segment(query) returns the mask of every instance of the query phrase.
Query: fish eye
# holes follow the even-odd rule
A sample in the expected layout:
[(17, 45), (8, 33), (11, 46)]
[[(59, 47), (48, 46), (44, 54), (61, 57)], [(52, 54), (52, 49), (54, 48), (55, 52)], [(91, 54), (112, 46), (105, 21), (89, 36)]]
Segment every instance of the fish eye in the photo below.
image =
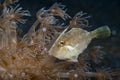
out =
[(64, 45), (64, 41), (60, 41), (60, 45)]

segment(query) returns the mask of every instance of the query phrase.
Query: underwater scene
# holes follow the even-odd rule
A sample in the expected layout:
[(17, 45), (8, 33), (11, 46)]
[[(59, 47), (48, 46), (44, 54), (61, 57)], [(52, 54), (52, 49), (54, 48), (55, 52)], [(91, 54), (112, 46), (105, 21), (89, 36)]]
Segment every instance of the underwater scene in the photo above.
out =
[(98, 0), (100, 1), (94, 0), (0, 0), (0, 80), (120, 80), (120, 30), (120, 0)]

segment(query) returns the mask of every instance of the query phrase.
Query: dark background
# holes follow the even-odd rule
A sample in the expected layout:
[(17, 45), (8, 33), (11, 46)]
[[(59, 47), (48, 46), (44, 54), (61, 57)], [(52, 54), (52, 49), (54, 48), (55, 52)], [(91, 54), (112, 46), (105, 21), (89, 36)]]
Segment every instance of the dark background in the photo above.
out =
[(110, 37), (105, 39), (93, 40), (91, 44), (89, 45), (99, 45), (104, 47), (104, 52), (105, 50), (108, 55), (107, 54), (107, 59), (108, 59), (110, 63), (108, 63), (109, 66), (114, 67), (120, 68), (120, 36), (120, 0), (20, 0), (19, 2), (21, 6), (25, 9), (29, 10), (30, 11), (32, 16), (28, 18), (27, 24), (22, 26), (25, 33), (26, 32), (27, 32), (33, 23), (36, 19), (36, 12), (43, 7), (46, 7), (47, 9), (56, 2), (61, 3), (64, 5), (66, 5), (67, 11), (68, 14), (73, 17), (77, 12), (82, 11), (87, 13), (92, 17), (89, 20), (90, 25), (92, 26), (91, 29), (102, 26), (107, 25), (110, 27), (112, 33)]
[(34, 22), (36, 13), (40, 8), (44, 7), (48, 8), (56, 2), (61, 3), (64, 5), (66, 5), (67, 10), (68, 8), (67, 12), (70, 16), (74, 16), (77, 12), (82, 11), (88, 13), (91, 17), (89, 20), (90, 25), (92, 25), (94, 27), (99, 27), (105, 25), (109, 25), (111, 29), (115, 36), (116, 35), (120, 35), (119, 28), (120, 30), (120, 0), (21, 0), (19, 1), (22, 7), (29, 10), (33, 16), (29, 19), (32, 23), (29, 23), (30, 27), (31, 26), (33, 22)]

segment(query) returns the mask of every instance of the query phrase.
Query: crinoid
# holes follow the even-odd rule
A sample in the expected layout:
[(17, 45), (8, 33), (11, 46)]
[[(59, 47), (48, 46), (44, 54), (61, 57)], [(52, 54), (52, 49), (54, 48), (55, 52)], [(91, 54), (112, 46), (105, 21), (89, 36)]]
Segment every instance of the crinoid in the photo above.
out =
[[(60, 60), (52, 56), (50, 56), (48, 52), (50, 48), (53, 44), (54, 42), (63, 31), (63, 30), (68, 28), (70, 29), (76, 27), (83, 28), (81, 27), (86, 27), (88, 26), (88, 22), (87, 18), (89, 17), (84, 17), (85, 14), (82, 12), (80, 12), (73, 17), (73, 19), (66, 13), (65, 6), (57, 3), (53, 4), (49, 9), (45, 9), (45, 8), (40, 9), (36, 15), (37, 19), (33, 24), (29, 31), (20, 39), (18, 39), (22, 37), (18, 35), (23, 31), (18, 30), (19, 28), (19, 24), (21, 23), (25, 23), (25, 22), (24, 16), (30, 16), (30, 15), (29, 11), (25, 10), (23, 10), (18, 4), (15, 8), (14, 6), (10, 4), (13, 4), (19, 0), (5, 0), (3, 4), (1, 6), (0, 10), (2, 13), (0, 16), (0, 80), (94, 80), (119, 80), (120, 78), (120, 70), (118, 69), (111, 70), (109, 69), (103, 69), (104, 65), (103, 58), (105, 53), (103, 52), (99, 46), (90, 48), (85, 51), (81, 54), (80, 54), (78, 58), (78, 62), (70, 62), (62, 60)], [(66, 21), (70, 19), (70, 23), (67, 26)], [(99, 67), (97, 66), (99, 63)]]

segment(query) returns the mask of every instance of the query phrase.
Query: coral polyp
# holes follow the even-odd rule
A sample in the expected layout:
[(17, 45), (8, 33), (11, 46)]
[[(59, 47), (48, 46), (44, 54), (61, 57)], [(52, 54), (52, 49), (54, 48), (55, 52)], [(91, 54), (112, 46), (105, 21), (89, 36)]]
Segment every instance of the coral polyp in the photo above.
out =
[(10, 8), (6, 8), (8, 7), (4, 8), (3, 13), (2, 15), (4, 19), (9, 19), (7, 20), (12, 21), (16, 22), (16, 21), (21, 23), (25, 23), (25, 20), (21, 18), (25, 16), (30, 16), (30, 14), (28, 10), (22, 10), (22, 7), (18, 7), (20, 6), (18, 5), (14, 8), (10, 6)]
[[(83, 16), (87, 14), (86, 13), (80, 12), (76, 14), (73, 18), (66, 13), (66, 11), (65, 6), (59, 3), (56, 3), (52, 5), (49, 9), (43, 8), (40, 9), (36, 14), (37, 19), (36, 20), (31, 27), (27, 33), (21, 38), (22, 37), (18, 34), (22, 34), (22, 31), (18, 32), (19, 26), (20, 24), (24, 24), (26, 21), (25, 16), (29, 17), (30, 16), (31, 16), (29, 11), (27, 10), (21, 9), (23, 8), (16, 4), (15, 3), (19, 1), (17, 0), (4, 0), (3, 4), (1, 4), (0, 9), (1, 14), (0, 15), (0, 80), (94, 80), (92, 79), (99, 80), (116, 80), (120, 79), (120, 70), (118, 69), (108, 69), (104, 68), (102, 64), (104, 64), (103, 59), (104, 61), (104, 54), (106, 53), (101, 50), (101, 46), (97, 46), (90, 48), (86, 51), (82, 51), (80, 55), (77, 54), (77, 62), (71, 62), (63, 59), (57, 58), (49, 53), (51, 48), (55, 45), (56, 45), (55, 41), (56, 42), (64, 31), (69, 31), (75, 28), (83, 30), (82, 28), (86, 27), (90, 27), (89, 26), (87, 18), (90, 16)], [(58, 48), (65, 43), (61, 41), (60, 40), (60, 45), (56, 46)], [(69, 39), (72, 39), (72, 37), (68, 35)], [(69, 20), (69, 24), (65, 23)], [(99, 64), (99, 67), (96, 66), (96, 64)], [(16, 8), (12, 6), (17, 5)], [(57, 52), (57, 50), (53, 52)]]

